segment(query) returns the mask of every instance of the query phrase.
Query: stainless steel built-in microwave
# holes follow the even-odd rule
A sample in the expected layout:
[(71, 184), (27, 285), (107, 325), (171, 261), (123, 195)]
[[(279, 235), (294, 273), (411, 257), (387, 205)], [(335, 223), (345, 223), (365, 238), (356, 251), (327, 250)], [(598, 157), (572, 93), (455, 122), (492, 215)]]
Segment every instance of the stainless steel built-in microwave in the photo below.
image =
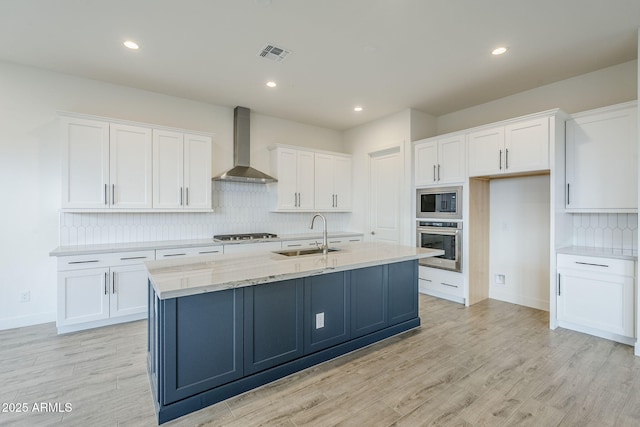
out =
[(416, 196), (416, 218), (439, 219), (462, 219), (462, 187), (458, 186), (456, 187), (445, 187), (422, 189), (417, 189)]

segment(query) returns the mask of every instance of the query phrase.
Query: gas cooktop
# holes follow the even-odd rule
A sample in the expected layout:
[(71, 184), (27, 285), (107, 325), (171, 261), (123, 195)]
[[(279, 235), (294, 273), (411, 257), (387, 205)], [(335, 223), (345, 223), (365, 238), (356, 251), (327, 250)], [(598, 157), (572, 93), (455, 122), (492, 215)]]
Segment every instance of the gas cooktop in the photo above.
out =
[(218, 235), (214, 235), (213, 238), (218, 240), (227, 241), (245, 240), (264, 239), (269, 239), (279, 237), (275, 234), (269, 233), (246, 233), (244, 234), (236, 234)]

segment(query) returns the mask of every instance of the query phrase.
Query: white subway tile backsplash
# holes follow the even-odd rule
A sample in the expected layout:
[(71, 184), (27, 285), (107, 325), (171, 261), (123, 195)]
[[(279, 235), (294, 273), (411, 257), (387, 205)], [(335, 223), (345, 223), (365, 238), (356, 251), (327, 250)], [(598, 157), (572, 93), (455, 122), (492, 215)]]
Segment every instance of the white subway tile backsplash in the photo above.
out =
[[(60, 245), (83, 245), (92, 244), (210, 238), (215, 234), (221, 234), (251, 232), (269, 232), (278, 234), (309, 233), (311, 213), (275, 213), (270, 211), (275, 205), (275, 193), (265, 185), (236, 183), (213, 182), (213, 213), (61, 213), (60, 218)], [(342, 231), (348, 229), (350, 213), (326, 213), (330, 231)]]
[(633, 250), (638, 250), (638, 214), (574, 214), (573, 219), (573, 244), (577, 246), (583, 246), (597, 248)]

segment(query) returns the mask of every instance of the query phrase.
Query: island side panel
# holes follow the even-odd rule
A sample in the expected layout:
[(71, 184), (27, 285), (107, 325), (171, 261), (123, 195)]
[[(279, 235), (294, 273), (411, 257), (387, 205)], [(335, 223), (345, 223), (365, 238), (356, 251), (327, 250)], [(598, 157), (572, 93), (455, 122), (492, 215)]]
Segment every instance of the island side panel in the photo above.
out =
[(351, 338), (350, 323), (350, 288), (347, 274), (341, 272), (304, 278), (304, 353), (309, 354), (347, 341)]
[(245, 374), (252, 374), (297, 358), (303, 356), (303, 279), (293, 279), (284, 281), (264, 284), (245, 288), (245, 298), (244, 305), (245, 313), (244, 326), (245, 330), (244, 343), (245, 356), (244, 361)]
[(388, 265), (388, 313), (389, 325), (393, 325), (416, 317), (418, 316), (418, 300), (415, 295), (418, 295), (418, 265), (417, 261), (406, 261)]
[(387, 325), (388, 310), (387, 305), (387, 296), (386, 265), (357, 269), (345, 273), (350, 276), (351, 298), (351, 338), (355, 338), (361, 336), (374, 332), (383, 328)]
[(164, 324), (163, 339), (164, 358), (163, 375), (163, 403), (166, 405), (240, 378), (244, 375), (243, 362), (243, 289), (236, 289), (162, 300)]

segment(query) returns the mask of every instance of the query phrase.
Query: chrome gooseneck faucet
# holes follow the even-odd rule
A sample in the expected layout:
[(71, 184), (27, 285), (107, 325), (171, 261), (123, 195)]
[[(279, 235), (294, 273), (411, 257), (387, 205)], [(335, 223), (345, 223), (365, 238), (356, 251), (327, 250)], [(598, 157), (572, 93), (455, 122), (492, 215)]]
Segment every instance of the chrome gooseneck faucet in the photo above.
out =
[(323, 231), (323, 243), (321, 248), (324, 255), (328, 254), (328, 249), (327, 228), (327, 223), (326, 219), (323, 215), (319, 214), (315, 214), (312, 219), (310, 227), (310, 229), (313, 229), (314, 223), (316, 217), (320, 217), (323, 221), (324, 228)]

